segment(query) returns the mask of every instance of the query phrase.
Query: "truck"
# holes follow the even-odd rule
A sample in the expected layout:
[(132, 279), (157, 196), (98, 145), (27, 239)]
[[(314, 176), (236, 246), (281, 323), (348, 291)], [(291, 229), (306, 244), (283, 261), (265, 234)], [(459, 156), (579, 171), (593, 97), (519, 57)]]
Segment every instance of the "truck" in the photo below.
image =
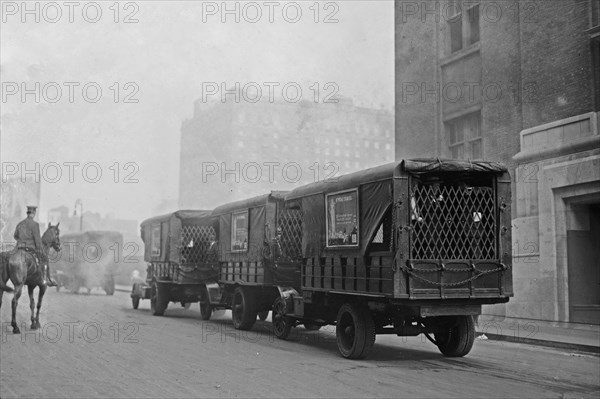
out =
[(338, 351), (344, 358), (357, 359), (369, 356), (378, 333), (408, 336), (424, 335), (447, 357), (460, 357), (470, 353), (475, 339), (475, 320), (482, 310), (482, 305), (505, 303), (513, 296), (511, 250), (510, 176), (505, 165), (493, 162), (428, 159), (413, 159), (381, 166), (302, 186), (283, 195), (283, 201), (277, 201), (277, 226), (269, 244), (273, 270), (294, 270), (288, 284), (277, 284), (278, 295), (272, 305), (273, 331), (278, 338), (286, 340), (292, 328), (302, 325), (312, 330), (325, 325), (335, 325)]
[(209, 320), (212, 312), (208, 298), (207, 285), (217, 282), (218, 270), (216, 242), (218, 227), (209, 210), (180, 210), (145, 220), (141, 223), (141, 236), (144, 243), (144, 259), (148, 264), (145, 281), (133, 282), (131, 296), (133, 309), (137, 309), (141, 299), (150, 299), (151, 314), (162, 317), (171, 302), (179, 303), (187, 309), (191, 303), (200, 303), (200, 312), (204, 320)]

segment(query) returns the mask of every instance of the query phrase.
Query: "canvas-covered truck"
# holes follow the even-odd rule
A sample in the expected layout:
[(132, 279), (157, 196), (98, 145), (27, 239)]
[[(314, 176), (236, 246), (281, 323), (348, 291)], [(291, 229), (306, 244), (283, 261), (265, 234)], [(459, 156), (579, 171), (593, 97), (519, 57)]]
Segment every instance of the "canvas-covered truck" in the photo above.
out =
[(180, 210), (172, 213), (147, 219), (141, 223), (141, 236), (144, 243), (144, 259), (148, 264), (146, 282), (134, 282), (131, 294), (133, 308), (137, 309), (141, 299), (150, 299), (151, 310), (154, 315), (162, 316), (170, 302), (177, 302), (186, 308), (191, 303), (199, 302), (202, 318), (207, 321), (212, 313), (208, 297), (207, 284), (216, 282), (218, 275), (217, 248), (218, 226), (217, 219), (211, 217), (211, 212), (204, 210)]
[(114, 278), (118, 271), (119, 265), (123, 260), (122, 256), (123, 248), (123, 237), (121, 233), (114, 231), (86, 231), (79, 233), (72, 233), (66, 234), (61, 237), (64, 249), (53, 263), (52, 268), (58, 283), (57, 290), (60, 290), (61, 286), (70, 290), (74, 293), (78, 293), (83, 287), (89, 294), (93, 288), (102, 288), (108, 295), (113, 295), (115, 291), (115, 283)]
[(219, 206), (211, 213), (219, 222), (219, 282), (209, 287), (211, 306), (215, 308), (224, 308), (231, 309), (234, 328), (244, 330), (252, 328), (258, 316), (262, 321), (266, 319), (275, 299), (280, 296), (279, 287), (286, 287), (300, 282), (300, 270), (295, 263), (280, 262), (275, 265), (273, 244), (278, 234), (277, 225), (281, 223), (278, 218), (283, 217), (284, 192), (274, 191), (268, 194)]
[[(297, 188), (283, 196), (277, 212), (288, 215), (270, 229), (276, 233), (270, 239), (272, 270), (281, 265), (297, 270), (298, 279), (289, 279), (289, 285), (280, 284), (272, 309), (273, 330), (279, 338), (286, 339), (292, 327), (302, 325), (312, 329), (325, 325), (335, 325), (338, 348), (343, 357), (356, 359), (366, 357), (373, 347), (376, 334), (395, 334), (401, 336), (425, 335), (447, 357), (465, 356), (471, 350), (475, 337), (475, 319), (481, 312), (482, 305), (504, 303), (513, 295), (511, 261), (510, 177), (505, 166), (493, 162), (418, 159), (385, 165)], [(240, 266), (232, 265), (235, 273)]]

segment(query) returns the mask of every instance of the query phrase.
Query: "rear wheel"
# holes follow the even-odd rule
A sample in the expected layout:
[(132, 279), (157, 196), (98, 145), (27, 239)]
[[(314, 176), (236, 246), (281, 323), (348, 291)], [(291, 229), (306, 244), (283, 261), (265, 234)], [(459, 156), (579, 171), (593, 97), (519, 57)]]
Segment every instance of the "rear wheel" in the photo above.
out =
[(234, 292), (232, 307), (233, 324), (236, 329), (243, 330), (250, 330), (256, 321), (257, 313), (254, 301), (250, 294), (249, 290), (247, 288), (237, 287)]
[(283, 340), (287, 339), (291, 331), (292, 324), (292, 320), (286, 315), (287, 311), (287, 307), (285, 299), (279, 296), (274, 302), (273, 306), (272, 315), (272, 320), (273, 330), (276, 337)]
[(151, 308), (153, 315), (159, 316), (163, 315), (168, 306), (169, 301), (168, 292), (168, 284), (160, 283), (154, 283), (152, 290), (151, 304)]
[(208, 320), (210, 319), (212, 314), (212, 310), (210, 302), (208, 295), (208, 293), (205, 288), (200, 298), (200, 308), (201, 316), (202, 320)]
[(461, 357), (466, 355), (469, 353), (473, 346), (475, 338), (475, 325), (473, 316), (457, 316), (449, 320), (449, 322), (442, 327), (440, 327), (441, 332), (434, 334), (436, 343), (441, 353), (448, 357)]
[(338, 312), (336, 327), (336, 335), (338, 348), (343, 357), (351, 359), (360, 359), (366, 357), (371, 351), (375, 341), (375, 326), (371, 315), (367, 308), (356, 304), (347, 303), (343, 305)]

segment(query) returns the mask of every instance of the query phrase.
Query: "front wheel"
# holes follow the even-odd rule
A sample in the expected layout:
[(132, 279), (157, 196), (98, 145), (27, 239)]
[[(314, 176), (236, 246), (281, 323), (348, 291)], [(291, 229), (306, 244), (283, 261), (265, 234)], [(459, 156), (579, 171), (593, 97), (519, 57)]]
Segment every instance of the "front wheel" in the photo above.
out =
[(286, 316), (287, 312), (287, 307), (285, 299), (281, 297), (277, 297), (273, 305), (272, 316), (272, 320), (273, 330), (276, 337), (283, 340), (287, 339), (291, 331), (292, 324), (290, 318)]
[(250, 330), (256, 321), (257, 313), (254, 301), (250, 294), (249, 289), (241, 287), (237, 287), (234, 292), (232, 307), (233, 324), (235, 329), (244, 330)]
[(375, 326), (371, 315), (367, 308), (357, 304), (345, 303), (338, 311), (336, 327), (336, 333), (337, 343), (339, 351), (343, 357), (351, 359), (360, 359), (366, 357), (371, 351), (375, 341)]
[(152, 314), (156, 316), (162, 316), (167, 308), (169, 303), (168, 290), (168, 284), (154, 283), (152, 288), (151, 307)]
[(434, 334), (436, 343), (441, 353), (448, 357), (463, 357), (469, 353), (473, 346), (475, 338), (475, 325), (473, 316), (457, 316), (449, 320), (449, 322), (440, 327), (440, 332)]

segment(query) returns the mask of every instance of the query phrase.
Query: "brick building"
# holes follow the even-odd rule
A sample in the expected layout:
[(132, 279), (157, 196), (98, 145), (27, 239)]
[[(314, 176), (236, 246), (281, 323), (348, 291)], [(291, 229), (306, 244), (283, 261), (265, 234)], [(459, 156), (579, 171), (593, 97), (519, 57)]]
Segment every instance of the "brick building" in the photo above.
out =
[(575, 0), (536, 2), (510, 0), (469, 2), (447, 0), (414, 2), (398, 0), (395, 7), (396, 67), (396, 159), (418, 156), (433, 156), (501, 161), (509, 166), (513, 180), (513, 251), (515, 298), (505, 305), (490, 307), (485, 310), (489, 314), (562, 322), (600, 323), (600, 267), (597, 241), (600, 234), (600, 138), (598, 128), (600, 102), (600, 2), (596, 0)]
[(392, 161), (394, 157), (393, 140), (394, 119), (391, 111), (354, 106), (350, 99), (342, 98), (338, 103), (316, 103), (308, 101), (293, 103), (283, 101), (248, 103), (227, 102), (210, 104), (196, 102), (193, 118), (184, 121), (181, 133), (180, 208), (210, 209), (223, 203), (262, 194), (271, 190), (284, 190), (337, 174), (343, 174)]

